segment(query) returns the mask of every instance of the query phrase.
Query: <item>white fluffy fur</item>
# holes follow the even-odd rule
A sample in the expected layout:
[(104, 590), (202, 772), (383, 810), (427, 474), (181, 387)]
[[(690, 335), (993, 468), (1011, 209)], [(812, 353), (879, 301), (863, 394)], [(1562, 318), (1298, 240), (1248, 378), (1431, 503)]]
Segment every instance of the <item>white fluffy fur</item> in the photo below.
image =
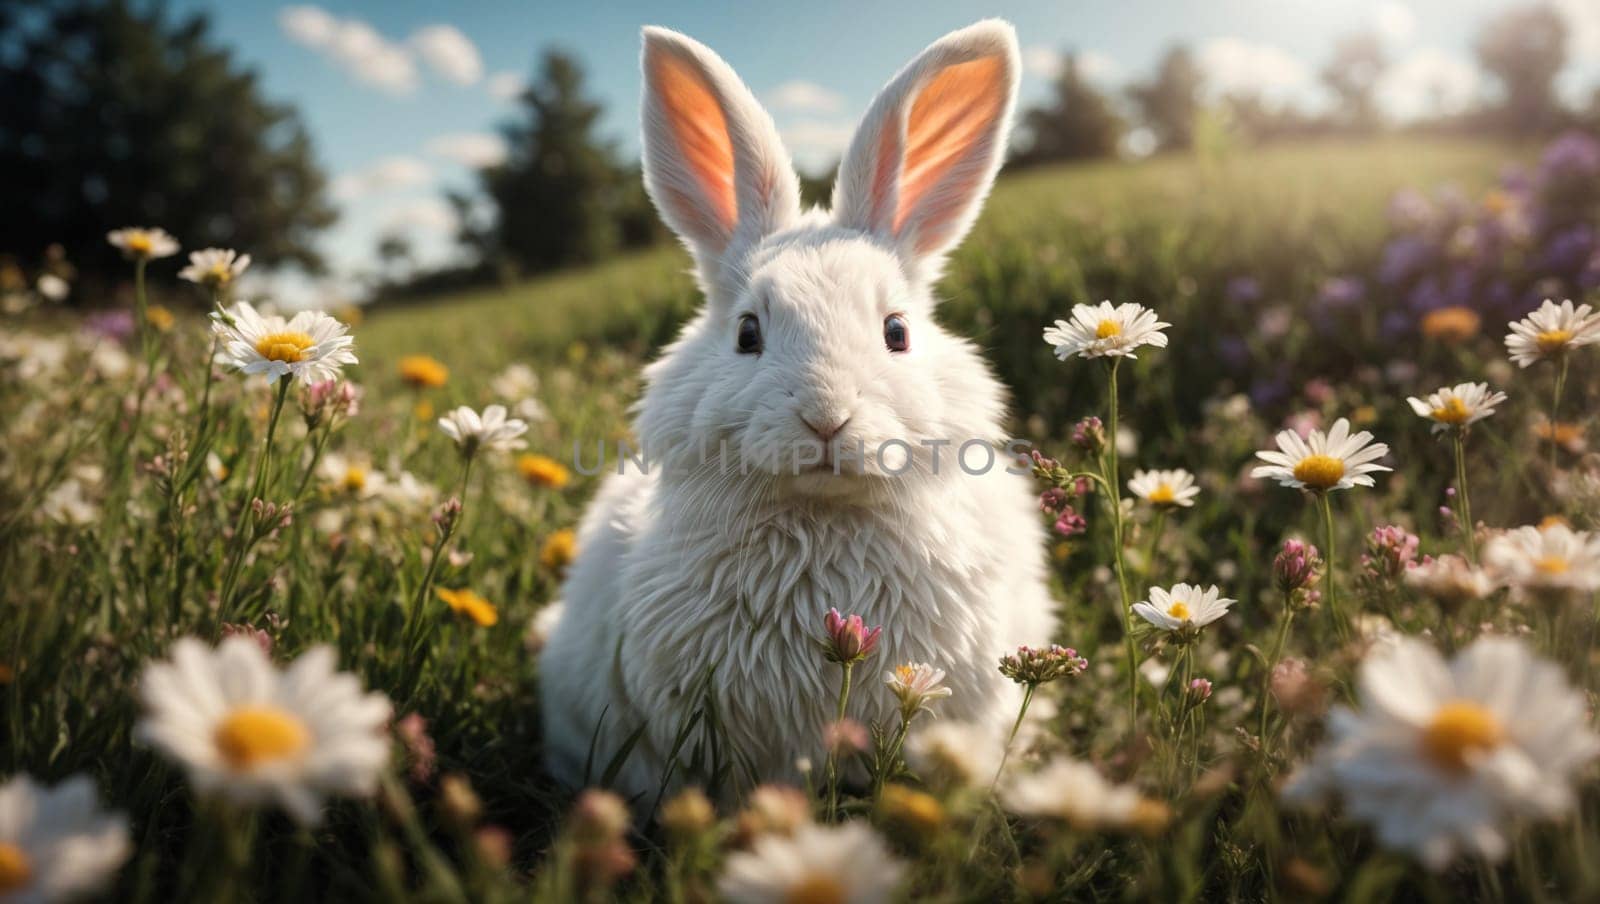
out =
[[(997, 743), (1017, 710), (1018, 690), (997, 672), (997, 658), (1018, 644), (1048, 642), (1055, 622), (1043, 560), (1043, 532), (1028, 478), (1004, 471), (1004, 459), (980, 478), (954, 465), (955, 446), (970, 438), (1000, 440), (1005, 393), (972, 346), (936, 326), (930, 285), (942, 256), (968, 229), (1001, 161), (1016, 87), (1017, 48), (1010, 25), (988, 20), (942, 38), (896, 76), (872, 106), (841, 169), (833, 211), (799, 211), (789, 161), (768, 118), (725, 63), (703, 46), (670, 31), (646, 29), (644, 56), (668, 52), (693, 62), (717, 98), (732, 138), (739, 221), (730, 225), (691, 207), (704, 186), (682, 159), (648, 75), (644, 107), (645, 182), (662, 213), (693, 250), (709, 303), (647, 372), (649, 386), (637, 409), (637, 431), (654, 467), (609, 477), (579, 529), (578, 554), (564, 589), (564, 608), (540, 662), (548, 767), (559, 780), (577, 785), (591, 756), (597, 771), (641, 725), (645, 729), (617, 781), (625, 792), (652, 800), (679, 729), (703, 701), (693, 694), (707, 672), (729, 745), (749, 762), (737, 781), (795, 779), (797, 758), (821, 762), (821, 728), (831, 719), (841, 670), (823, 660), (814, 644), (829, 606), (886, 626), (881, 648), (859, 671), (849, 713), (862, 722), (892, 724), (895, 702), (881, 685), (881, 672), (898, 662), (921, 659), (945, 668), (955, 695), (939, 704), (944, 717), (990, 724)], [(948, 159), (926, 200), (900, 222), (870, 216), (873, 173), (898, 174), (900, 161), (875, 159), (885, 130), (905, 129), (906, 108), (942, 67), (988, 55), (996, 59), (1004, 114)], [(790, 473), (796, 450), (814, 439), (802, 419), (835, 421), (850, 418), (835, 443), (872, 449), (885, 439), (949, 439), (935, 474), (930, 449), (917, 445), (906, 472), (894, 477), (868, 463), (842, 462), (843, 473)], [(731, 456), (779, 457), (783, 475), (699, 465), (702, 447), (714, 455), (723, 442)], [(766, 345), (760, 355), (737, 354), (734, 331), (745, 313), (759, 317)], [(903, 312), (910, 326), (911, 351), (891, 354), (884, 345), (883, 320)]]

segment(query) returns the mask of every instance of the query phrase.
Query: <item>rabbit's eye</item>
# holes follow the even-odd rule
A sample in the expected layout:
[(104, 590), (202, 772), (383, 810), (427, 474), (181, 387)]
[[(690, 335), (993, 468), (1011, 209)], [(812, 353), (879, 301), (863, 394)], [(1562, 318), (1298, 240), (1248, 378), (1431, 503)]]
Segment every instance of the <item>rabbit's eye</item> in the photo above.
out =
[(903, 352), (909, 350), (909, 328), (903, 315), (893, 313), (884, 320), (884, 337), (887, 348), (893, 352)]
[(746, 314), (741, 317), (737, 329), (737, 351), (742, 354), (753, 354), (761, 352), (763, 348), (763, 342), (759, 320), (754, 315)]

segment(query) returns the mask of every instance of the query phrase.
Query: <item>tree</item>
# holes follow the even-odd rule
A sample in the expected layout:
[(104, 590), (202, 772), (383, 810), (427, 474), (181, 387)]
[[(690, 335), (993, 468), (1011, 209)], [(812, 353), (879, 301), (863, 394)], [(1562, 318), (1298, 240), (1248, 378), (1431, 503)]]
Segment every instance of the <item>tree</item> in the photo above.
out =
[(1195, 120), (1200, 108), (1200, 92), (1203, 76), (1191, 52), (1181, 44), (1168, 49), (1162, 57), (1153, 80), (1131, 86), (1129, 95), (1139, 109), (1142, 121), (1153, 132), (1160, 150), (1185, 149), (1192, 145)]
[(1077, 159), (1110, 156), (1116, 154), (1126, 126), (1107, 98), (1083, 74), (1076, 56), (1069, 53), (1064, 58), (1054, 86), (1054, 97), (1050, 103), (1029, 111), (1025, 117), (1027, 146), (1017, 157), (1018, 162), (1026, 164), (1059, 159)]
[(127, 225), (158, 225), (172, 232), (190, 249), (220, 244), (248, 251), (263, 265), (293, 263), (317, 273), (324, 264), (312, 245), (316, 233), (334, 220), (309, 139), (293, 109), (263, 99), (256, 75), (211, 41), (207, 19), (197, 14), (171, 24), (160, 6), (147, 11), (122, 0), (11, 0), (0, 26), (0, 197), (6, 198), (6, 215), (0, 219), (0, 248), (36, 260), (51, 243), (62, 243), (90, 282), (120, 278), (127, 271), (103, 238), (109, 229)]
[(1508, 10), (1489, 22), (1480, 34), (1476, 50), (1481, 65), (1498, 79), (1503, 90), (1503, 100), (1498, 115), (1502, 127), (1518, 135), (1548, 131), (1558, 125), (1561, 111), (1554, 87), (1555, 77), (1565, 65), (1567, 52), (1567, 29), (1562, 17), (1551, 7), (1543, 3)]
[(622, 243), (622, 227), (628, 194), (613, 146), (594, 135), (602, 107), (584, 96), (583, 73), (575, 58), (557, 50), (543, 55), (536, 79), (521, 96), (524, 118), (501, 128), (510, 148), (506, 161), (479, 171), (482, 187), (493, 209), (486, 231), (468, 229), (462, 240), (490, 259), (499, 259), (523, 274), (596, 261), (614, 252)]
[(1378, 86), (1389, 64), (1381, 39), (1371, 32), (1359, 32), (1343, 37), (1337, 44), (1332, 58), (1322, 71), (1321, 78), (1336, 99), (1335, 119), (1343, 128), (1360, 133), (1374, 132), (1382, 123), (1375, 98)]

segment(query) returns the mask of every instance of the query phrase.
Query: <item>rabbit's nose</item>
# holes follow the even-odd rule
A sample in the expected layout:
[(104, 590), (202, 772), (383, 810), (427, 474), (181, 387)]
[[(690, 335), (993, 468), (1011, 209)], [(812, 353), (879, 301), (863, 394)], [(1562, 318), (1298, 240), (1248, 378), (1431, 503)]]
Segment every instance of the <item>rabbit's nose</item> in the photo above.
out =
[(809, 416), (801, 415), (800, 419), (820, 441), (826, 444), (844, 428), (850, 421), (852, 415), (840, 413), (821, 416)]

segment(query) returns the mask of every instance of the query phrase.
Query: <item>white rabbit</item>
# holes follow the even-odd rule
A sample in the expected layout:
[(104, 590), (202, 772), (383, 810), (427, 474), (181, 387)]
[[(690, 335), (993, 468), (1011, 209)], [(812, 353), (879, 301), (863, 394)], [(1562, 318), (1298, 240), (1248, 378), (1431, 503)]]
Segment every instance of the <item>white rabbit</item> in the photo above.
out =
[[(594, 781), (620, 748), (634, 744), (614, 784), (647, 803), (655, 798), (677, 746), (679, 766), (689, 761), (708, 718), (681, 744), (679, 732), (710, 696), (734, 783), (798, 779), (796, 760), (822, 761), (822, 729), (833, 719), (841, 673), (814, 644), (830, 606), (885, 627), (877, 653), (856, 670), (849, 715), (865, 724), (898, 725), (882, 674), (899, 661), (926, 661), (946, 670), (954, 695), (938, 704), (941, 716), (989, 726), (998, 744), (1016, 711), (1021, 692), (997, 671), (998, 658), (1019, 644), (1049, 642), (1055, 621), (1044, 564), (1044, 531), (1028, 478), (1002, 453), (990, 468), (984, 451), (1003, 438), (1004, 391), (971, 344), (940, 329), (931, 292), (945, 255), (968, 231), (1002, 161), (1017, 91), (1019, 55), (1012, 26), (990, 19), (949, 34), (920, 53), (877, 96), (842, 160), (830, 210), (800, 210), (797, 177), (772, 120), (723, 59), (682, 34), (651, 27), (643, 31), (643, 164), (646, 187), (662, 216), (692, 252), (707, 304), (648, 371), (635, 427), (650, 464), (609, 476), (582, 523), (561, 614), (539, 661), (548, 768), (564, 784)], [(675, 767), (669, 784), (696, 778)]]

